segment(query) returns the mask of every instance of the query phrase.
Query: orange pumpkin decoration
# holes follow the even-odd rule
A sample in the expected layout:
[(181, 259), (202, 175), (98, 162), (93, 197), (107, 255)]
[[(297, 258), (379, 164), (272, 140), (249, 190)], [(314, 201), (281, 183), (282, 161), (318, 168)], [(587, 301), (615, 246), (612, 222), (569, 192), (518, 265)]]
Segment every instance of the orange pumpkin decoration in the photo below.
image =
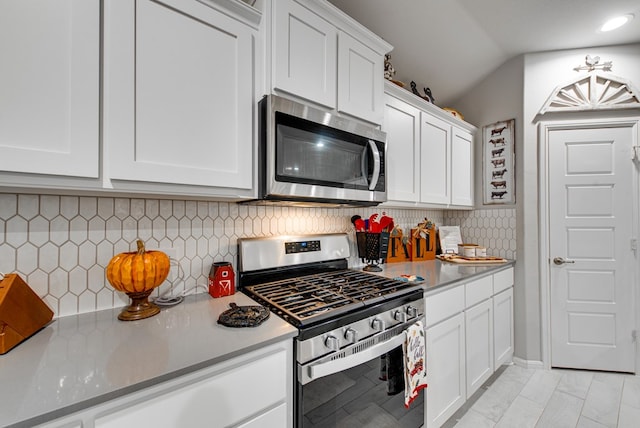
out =
[(156, 305), (148, 301), (148, 297), (154, 289), (160, 285), (167, 278), (170, 268), (170, 261), (168, 256), (160, 251), (146, 251), (142, 241), (137, 239), (137, 251), (121, 253), (113, 257), (107, 266), (106, 275), (109, 282), (116, 290), (124, 292), (132, 299), (131, 305), (123, 310), (117, 318), (124, 320), (136, 320), (146, 318), (157, 314), (161, 311)]

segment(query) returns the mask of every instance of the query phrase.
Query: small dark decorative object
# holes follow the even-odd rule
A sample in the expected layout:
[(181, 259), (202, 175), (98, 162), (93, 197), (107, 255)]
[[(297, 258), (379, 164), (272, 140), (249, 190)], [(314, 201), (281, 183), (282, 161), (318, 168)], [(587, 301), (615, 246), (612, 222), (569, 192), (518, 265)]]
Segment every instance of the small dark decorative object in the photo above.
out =
[(422, 98), (422, 97), (419, 92), (418, 92), (416, 83), (415, 81), (411, 81), (410, 85), (413, 93), (414, 94)]
[(431, 88), (423, 88), (424, 91), (426, 95), (421, 95), (417, 89), (417, 85), (415, 81), (411, 81), (410, 85), (411, 87), (412, 93), (423, 99), (433, 104), (435, 100), (430, 89)]
[(434, 98), (430, 89), (431, 88), (423, 88), (423, 92), (424, 91), (426, 95), (426, 99), (431, 103), (435, 103), (435, 98)]
[(267, 319), (269, 318), (270, 312), (268, 308), (261, 306), (239, 306), (235, 303), (231, 301), (230, 306), (231, 308), (223, 312), (218, 319), (218, 323), (230, 327), (254, 327), (259, 325)]

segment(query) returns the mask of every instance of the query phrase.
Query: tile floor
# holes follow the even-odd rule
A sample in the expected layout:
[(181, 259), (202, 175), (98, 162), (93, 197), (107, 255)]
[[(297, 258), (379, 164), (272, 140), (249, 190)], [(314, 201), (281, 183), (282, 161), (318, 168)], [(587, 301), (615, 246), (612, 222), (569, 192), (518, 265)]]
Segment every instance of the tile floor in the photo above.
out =
[(562, 369), (545, 370), (525, 369), (515, 365), (504, 366), (470, 399), (468, 403), (446, 422), (444, 428), (514, 428), (518, 427), (553, 428), (600, 428), (604, 427), (615, 428), (640, 427), (640, 377), (628, 374), (623, 374)]

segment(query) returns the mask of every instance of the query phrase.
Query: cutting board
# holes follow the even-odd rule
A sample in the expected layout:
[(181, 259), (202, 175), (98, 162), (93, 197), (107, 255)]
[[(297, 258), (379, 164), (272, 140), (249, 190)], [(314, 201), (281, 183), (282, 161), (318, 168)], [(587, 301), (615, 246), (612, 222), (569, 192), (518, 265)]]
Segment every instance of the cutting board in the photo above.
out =
[(456, 254), (442, 254), (435, 256), (440, 260), (461, 264), (495, 264), (504, 263), (508, 261), (503, 258), (490, 256), (484, 257), (468, 257), (460, 256)]

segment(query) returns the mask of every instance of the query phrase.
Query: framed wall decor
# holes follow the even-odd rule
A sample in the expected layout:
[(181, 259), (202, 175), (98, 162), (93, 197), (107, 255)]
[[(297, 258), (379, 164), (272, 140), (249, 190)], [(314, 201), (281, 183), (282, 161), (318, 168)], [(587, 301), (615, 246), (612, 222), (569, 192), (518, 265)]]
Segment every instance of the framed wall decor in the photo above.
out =
[(515, 119), (511, 119), (494, 123), (483, 127), (483, 200), (484, 205), (497, 204), (515, 204)]

